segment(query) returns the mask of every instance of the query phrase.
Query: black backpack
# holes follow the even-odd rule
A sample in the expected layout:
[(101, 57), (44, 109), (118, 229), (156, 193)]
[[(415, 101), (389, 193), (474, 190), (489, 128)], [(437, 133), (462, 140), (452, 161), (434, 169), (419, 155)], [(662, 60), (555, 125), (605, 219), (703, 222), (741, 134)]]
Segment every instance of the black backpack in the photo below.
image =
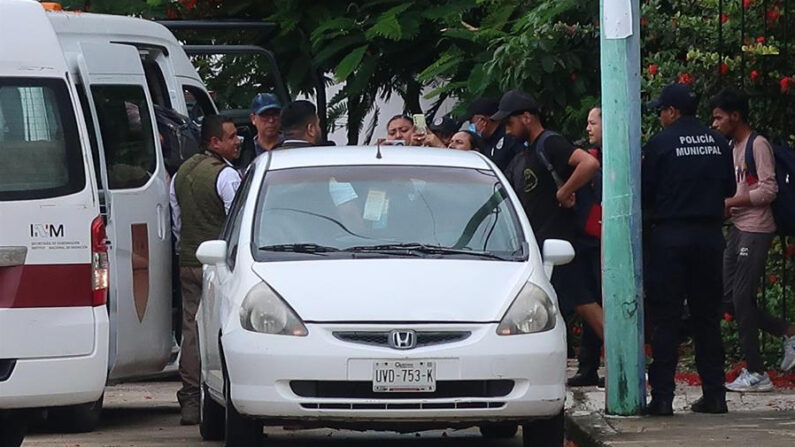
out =
[[(602, 219), (602, 172), (600, 167), (589, 183), (585, 185), (575, 192), (576, 197), (575, 210), (578, 230), (582, 233), (593, 238), (601, 239)], [(544, 144), (547, 138), (557, 134), (551, 131), (545, 130), (537, 139), (535, 144), (537, 152), (541, 161), (550, 173), (559, 189), (565, 182), (556, 171), (554, 167), (545, 154)]]
[(162, 138), (161, 145), (166, 168), (169, 174), (173, 176), (177, 171), (182, 163), (196, 153), (200, 152), (201, 132), (199, 126), (189, 118), (172, 109), (155, 105), (154, 107), (158, 129)]
[[(775, 164), (775, 176), (778, 189), (777, 195), (771, 206), (777, 229), (777, 233), (781, 235), (795, 235), (795, 152), (783, 143), (775, 144), (771, 142)], [(747, 174), (757, 177), (756, 165), (753, 155), (753, 144), (758, 134), (753, 133), (749, 136), (745, 151), (745, 160), (747, 168)]]

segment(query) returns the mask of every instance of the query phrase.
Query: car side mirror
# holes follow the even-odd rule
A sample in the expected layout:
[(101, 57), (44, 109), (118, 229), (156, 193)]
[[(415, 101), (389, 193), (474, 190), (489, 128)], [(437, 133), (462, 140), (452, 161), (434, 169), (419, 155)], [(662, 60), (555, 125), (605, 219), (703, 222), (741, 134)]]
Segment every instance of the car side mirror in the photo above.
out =
[(572, 261), (575, 255), (574, 249), (570, 242), (564, 240), (552, 239), (544, 240), (543, 247), (543, 262), (545, 272), (548, 278), (551, 278), (554, 266), (565, 265)]
[(225, 263), (227, 255), (227, 242), (223, 240), (212, 240), (201, 243), (196, 252), (196, 256), (201, 263), (207, 265), (212, 266)]

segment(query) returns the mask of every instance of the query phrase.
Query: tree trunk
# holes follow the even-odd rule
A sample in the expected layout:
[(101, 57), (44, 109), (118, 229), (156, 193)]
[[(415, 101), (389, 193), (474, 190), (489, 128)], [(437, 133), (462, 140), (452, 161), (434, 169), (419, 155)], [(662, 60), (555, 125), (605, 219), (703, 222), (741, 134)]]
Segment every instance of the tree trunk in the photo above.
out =
[(347, 131), (348, 145), (358, 145), (360, 129), (363, 118), (363, 106), (361, 103), (361, 97), (358, 95), (347, 97)]
[(404, 109), (408, 112), (414, 114), (419, 114), (423, 113), (420, 103), (421, 84), (413, 79), (408, 79), (406, 87), (406, 93), (403, 99), (405, 103)]
[(313, 70), (313, 79), (315, 86), (317, 111), (320, 123), (320, 126), (322, 134), (322, 138), (324, 141), (328, 139), (329, 127), (327, 112), (327, 102), (326, 89), (323, 72), (319, 69)]

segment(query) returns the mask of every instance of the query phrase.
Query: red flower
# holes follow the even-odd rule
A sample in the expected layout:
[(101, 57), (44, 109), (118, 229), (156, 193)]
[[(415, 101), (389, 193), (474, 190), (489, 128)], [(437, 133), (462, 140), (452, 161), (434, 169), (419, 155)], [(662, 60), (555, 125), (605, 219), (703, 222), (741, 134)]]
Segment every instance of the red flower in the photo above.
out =
[[(795, 82), (795, 78), (791, 77), (783, 77), (779, 82), (782, 95), (783, 94), (785, 94), (789, 92), (790, 86), (791, 85)], [(788, 248), (788, 254), (789, 252), (789, 246)]]
[(642, 16), (640, 20), (640, 24), (643, 28), (644, 27), (648, 25), (648, 21), (647, 18), (643, 17)]
[(756, 38), (756, 42), (761, 44), (765, 43), (765, 39), (766, 40), (764, 36), (760, 36)]
[(758, 79), (760, 75), (760, 71), (755, 69), (750, 72), (750, 76), (749, 77), (752, 82), (756, 82)]
[(721, 23), (725, 23), (729, 21), (729, 17), (727, 14), (723, 13), (720, 17), (720, 21)]
[(649, 65), (648, 70), (649, 75), (653, 76), (657, 74), (659, 72), (659, 68), (658, 65), (654, 64), (650, 64), (652, 65)]
[(684, 73), (679, 76), (678, 81), (679, 83), (683, 84), (690, 85), (694, 82), (694, 78), (688, 73)]
[(721, 75), (725, 75), (728, 74), (729, 70), (729, 68), (728, 64), (724, 63), (720, 63), (719, 66), (719, 71)]
[(577, 74), (575, 73), (571, 73), (570, 76), (571, 81), (576, 81), (577, 79)]
[(195, 9), (197, 5), (197, 0), (180, 0), (179, 2), (186, 10), (190, 11)]
[(766, 11), (766, 17), (768, 21), (773, 22), (777, 21), (780, 18), (781, 14), (779, 10), (777, 9), (770, 9)]
[(726, 322), (730, 322), (733, 321), (733, 315), (727, 312), (728, 313), (724, 313), (724, 319)]
[(777, 275), (773, 274), (770, 274), (768, 278), (768, 280), (771, 285), (776, 283), (778, 279)]
[(744, 9), (748, 9), (754, 1), (755, 0), (743, 0), (742, 4), (743, 8)]
[(789, 244), (786, 248), (786, 256), (789, 258), (793, 258), (791, 257), (795, 256), (795, 244)]

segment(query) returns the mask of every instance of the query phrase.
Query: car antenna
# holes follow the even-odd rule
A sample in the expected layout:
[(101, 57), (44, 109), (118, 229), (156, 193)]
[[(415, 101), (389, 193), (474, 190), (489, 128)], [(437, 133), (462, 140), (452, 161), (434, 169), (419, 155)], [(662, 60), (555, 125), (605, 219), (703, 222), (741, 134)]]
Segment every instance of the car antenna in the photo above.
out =
[(382, 159), (381, 146), (381, 140), (377, 141), (377, 149), (376, 158), (378, 159)]

